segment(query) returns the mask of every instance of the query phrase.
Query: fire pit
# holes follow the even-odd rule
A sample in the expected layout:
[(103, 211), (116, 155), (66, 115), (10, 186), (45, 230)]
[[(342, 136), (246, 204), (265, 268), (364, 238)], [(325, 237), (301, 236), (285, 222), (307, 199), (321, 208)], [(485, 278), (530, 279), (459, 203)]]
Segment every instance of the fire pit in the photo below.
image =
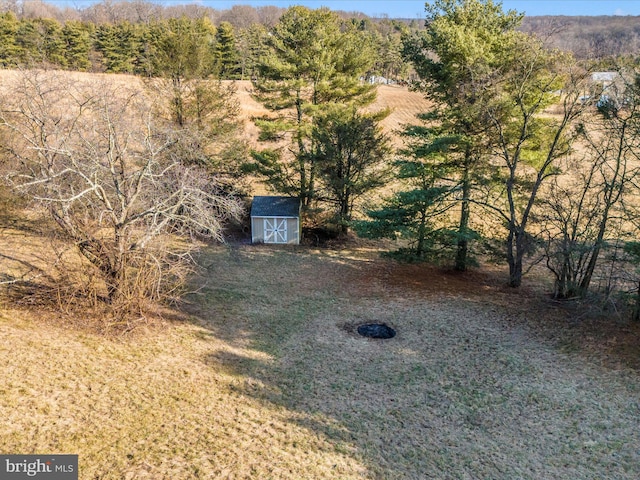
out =
[(357, 327), (357, 331), (360, 335), (371, 338), (378, 339), (387, 339), (392, 338), (396, 335), (396, 331), (394, 329), (383, 323), (382, 324), (373, 323), (369, 324), (364, 324)]

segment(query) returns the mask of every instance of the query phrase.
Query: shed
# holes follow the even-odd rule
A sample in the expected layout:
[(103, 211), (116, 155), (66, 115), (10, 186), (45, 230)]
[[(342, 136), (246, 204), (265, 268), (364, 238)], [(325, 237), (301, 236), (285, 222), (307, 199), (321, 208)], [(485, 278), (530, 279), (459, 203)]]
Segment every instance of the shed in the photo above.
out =
[(285, 244), (300, 244), (301, 230), (300, 213), (301, 203), (299, 199), (294, 197), (270, 196), (257, 196), (253, 198), (250, 216), (251, 222), (252, 243)]

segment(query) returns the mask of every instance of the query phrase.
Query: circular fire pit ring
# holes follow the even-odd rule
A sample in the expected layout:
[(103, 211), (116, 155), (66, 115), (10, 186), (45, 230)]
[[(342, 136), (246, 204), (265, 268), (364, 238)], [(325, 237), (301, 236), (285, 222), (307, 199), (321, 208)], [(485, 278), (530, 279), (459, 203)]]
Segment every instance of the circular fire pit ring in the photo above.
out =
[(369, 338), (380, 339), (388, 339), (392, 338), (396, 335), (396, 331), (394, 329), (383, 323), (369, 323), (367, 324), (363, 324), (357, 327), (357, 332), (361, 335)]

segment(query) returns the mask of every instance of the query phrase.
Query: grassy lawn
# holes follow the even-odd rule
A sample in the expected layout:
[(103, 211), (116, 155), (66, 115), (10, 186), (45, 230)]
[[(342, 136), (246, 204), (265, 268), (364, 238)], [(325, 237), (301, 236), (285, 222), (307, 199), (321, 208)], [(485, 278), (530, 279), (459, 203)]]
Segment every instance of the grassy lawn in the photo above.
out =
[[(244, 246), (236, 248), (214, 247), (203, 254), (207, 272), (193, 281), (198, 290), (181, 310), (125, 336), (110, 337), (70, 327), (50, 313), (47, 321), (5, 303), (0, 313), (0, 364), (3, 370), (0, 386), (0, 450), (7, 453), (79, 453), (81, 479), (240, 479), (636, 479), (640, 477), (640, 385), (637, 368), (557, 339), (531, 326), (546, 310), (531, 310), (527, 295), (519, 296), (477, 272), (461, 277), (418, 266), (403, 266), (379, 259), (376, 252), (293, 249)], [(369, 340), (354, 333), (357, 324), (371, 321), (385, 322), (398, 331), (391, 340)]]

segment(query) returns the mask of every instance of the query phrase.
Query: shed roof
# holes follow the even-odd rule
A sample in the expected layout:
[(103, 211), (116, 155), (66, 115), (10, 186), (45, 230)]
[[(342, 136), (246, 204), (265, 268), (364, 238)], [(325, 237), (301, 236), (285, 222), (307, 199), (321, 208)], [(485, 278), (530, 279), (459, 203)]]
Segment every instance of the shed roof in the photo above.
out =
[(252, 217), (298, 217), (300, 213), (300, 199), (295, 197), (271, 196), (255, 196), (252, 203), (251, 214)]

